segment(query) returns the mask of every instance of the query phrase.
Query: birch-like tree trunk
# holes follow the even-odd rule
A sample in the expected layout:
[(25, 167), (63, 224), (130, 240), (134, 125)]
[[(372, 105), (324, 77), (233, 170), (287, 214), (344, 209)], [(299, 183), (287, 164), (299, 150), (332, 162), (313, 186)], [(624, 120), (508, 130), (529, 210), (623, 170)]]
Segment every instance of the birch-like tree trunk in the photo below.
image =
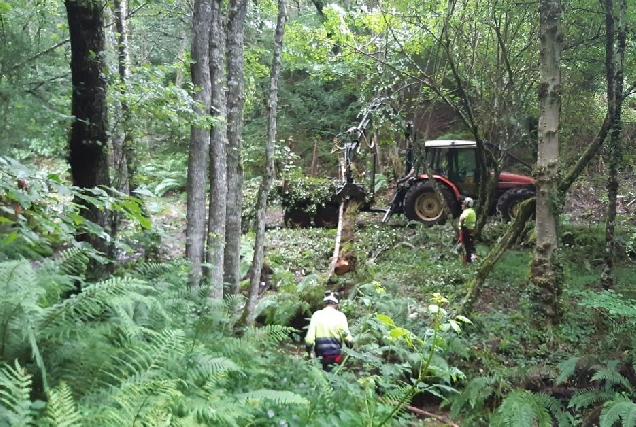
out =
[(237, 293), (240, 281), (240, 252), (242, 229), (242, 203), (243, 171), (241, 158), (244, 97), (244, 62), (243, 57), (245, 24), (248, 0), (230, 0), (227, 27), (227, 137), (228, 141), (227, 150), (227, 207), (225, 233), (224, 282), (228, 284), (232, 294)]
[(225, 55), (225, 40), (223, 14), (221, 7), (221, 0), (214, 0), (213, 5), (210, 33), (210, 65), (211, 87), (211, 105), (212, 115), (215, 119), (211, 133), (210, 160), (209, 166), (210, 172), (210, 185), (206, 259), (208, 265), (206, 271), (211, 290), (211, 298), (223, 298), (223, 278), (226, 217), (227, 198), (227, 137), (225, 75), (224, 63)]
[[(73, 185), (83, 189), (92, 189), (103, 186), (110, 186), (110, 180), (108, 154), (107, 117), (107, 85), (104, 73), (105, 65), (105, 42), (103, 6), (100, 2), (67, 0), (65, 4), (67, 12), (71, 48), (72, 114), (74, 118), (71, 129), (69, 141), (69, 161)], [(82, 199), (76, 201), (86, 207), (82, 212), (83, 217), (107, 229), (107, 214), (96, 206)], [(87, 241), (97, 250), (106, 253), (109, 246), (104, 239), (91, 235), (79, 235), (78, 240)]]
[(114, 5), (115, 25), (117, 36), (117, 49), (119, 80), (119, 84), (121, 97), (120, 104), (122, 115), (122, 121), (120, 129), (123, 138), (119, 172), (123, 189), (130, 194), (136, 189), (135, 181), (135, 177), (138, 167), (137, 157), (134, 150), (134, 141), (132, 127), (132, 118), (129, 104), (125, 98), (129, 91), (130, 69), (130, 58), (128, 38), (128, 0), (114, 0)]
[[(607, 147), (608, 180), (607, 184), (608, 200), (606, 223), (606, 235), (604, 261), (604, 268), (601, 275), (601, 283), (606, 290), (613, 287), (613, 261), (615, 246), (614, 240), (618, 189), (618, 169), (621, 158), (621, 145), (623, 90), (625, 48), (626, 42), (626, 0), (619, 0), (618, 10), (613, 0), (605, 0), (606, 44), (606, 69), (608, 113), (611, 123), (610, 141)], [(618, 20), (618, 28), (614, 25)]]
[(195, 0), (193, 15), (193, 39), (191, 51), (193, 63), (191, 67), (192, 80), (195, 87), (193, 97), (197, 104), (197, 113), (200, 120), (192, 124), (189, 150), (187, 180), (186, 249), (186, 255), (191, 264), (189, 282), (190, 286), (195, 287), (199, 285), (201, 279), (206, 229), (206, 178), (208, 153), (210, 142), (210, 131), (207, 121), (210, 113), (211, 97), (210, 63), (209, 59), (210, 33), (210, 24), (212, 20), (212, 0)]
[(278, 0), (278, 17), (274, 40), (273, 56), (270, 73), (270, 87), (268, 105), (268, 138), (266, 144), (266, 164), (258, 195), (256, 209), (256, 230), (255, 247), (252, 268), (253, 274), (251, 280), (247, 303), (242, 316), (242, 321), (249, 325), (254, 325), (256, 314), (256, 307), (258, 300), (261, 274), (264, 256), (265, 224), (265, 214), (268, 196), (274, 177), (274, 151), (276, 138), (278, 85), (281, 66), (281, 57), (284, 33), (287, 16), (287, 10), (286, 0)]
[(536, 242), (531, 269), (532, 281), (537, 288), (536, 300), (548, 326), (558, 323), (561, 314), (560, 303), (562, 291), (562, 276), (560, 267), (554, 258), (558, 243), (557, 237), (558, 207), (558, 180), (559, 132), (561, 97), (561, 82), (560, 61), (562, 46), (561, 23), (561, 0), (540, 0), (540, 67), (539, 102), (538, 153), (536, 177)]

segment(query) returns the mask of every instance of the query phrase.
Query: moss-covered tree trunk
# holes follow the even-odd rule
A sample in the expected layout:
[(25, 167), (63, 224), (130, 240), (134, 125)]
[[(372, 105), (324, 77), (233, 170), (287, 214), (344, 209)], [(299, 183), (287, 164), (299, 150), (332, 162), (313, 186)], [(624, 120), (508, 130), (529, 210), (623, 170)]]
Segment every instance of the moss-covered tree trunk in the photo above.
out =
[[(608, 113), (612, 123), (610, 141), (607, 148), (608, 180), (607, 184), (608, 200), (606, 223), (606, 236), (604, 262), (604, 268), (600, 278), (604, 288), (609, 290), (613, 285), (613, 263), (615, 247), (614, 239), (617, 203), (618, 183), (618, 169), (621, 158), (622, 103), (623, 97), (623, 73), (626, 38), (626, 0), (621, 0), (618, 10), (613, 0), (604, 0), (606, 23), (606, 72)], [(618, 28), (614, 25), (618, 19)]]
[(536, 241), (531, 269), (532, 282), (537, 288), (535, 301), (548, 326), (558, 323), (561, 315), (560, 302), (563, 284), (559, 266), (555, 259), (558, 242), (557, 229), (559, 200), (558, 185), (559, 129), (562, 85), (561, 84), (560, 61), (562, 46), (561, 23), (561, 0), (540, 0), (540, 66), (539, 105), (540, 113), (538, 135), (538, 153), (536, 179)]
[(508, 248), (517, 241), (524, 231), (536, 207), (535, 199), (528, 199), (521, 203), (519, 213), (514, 220), (498, 243), (494, 246), (482, 262), (474, 278), (468, 283), (465, 297), (462, 306), (462, 314), (466, 316), (471, 315), (478, 300), (483, 285), (486, 279)]

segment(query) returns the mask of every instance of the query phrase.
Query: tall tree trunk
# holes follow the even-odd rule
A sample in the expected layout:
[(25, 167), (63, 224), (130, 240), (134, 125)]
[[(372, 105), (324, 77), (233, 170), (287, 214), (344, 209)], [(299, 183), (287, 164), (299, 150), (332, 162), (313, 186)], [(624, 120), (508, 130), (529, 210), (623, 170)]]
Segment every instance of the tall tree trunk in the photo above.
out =
[(255, 310), (258, 300), (261, 274), (264, 256), (265, 222), (265, 214), (268, 196), (274, 177), (274, 151), (276, 138), (278, 85), (281, 66), (281, 57), (287, 10), (286, 0), (278, 0), (278, 17), (274, 40), (274, 48), (270, 74), (270, 89), (268, 105), (268, 139), (266, 145), (266, 164), (264, 174), (259, 189), (256, 207), (256, 230), (255, 247), (252, 268), (252, 274), (248, 299), (242, 318), (247, 325), (254, 325), (256, 314)]
[(210, 48), (210, 70), (212, 94), (211, 98), (212, 114), (216, 119), (212, 131), (210, 153), (210, 187), (206, 261), (208, 265), (207, 270), (207, 276), (211, 289), (211, 298), (223, 298), (223, 279), (226, 215), (227, 203), (226, 199), (228, 190), (227, 181), (227, 137), (225, 75), (224, 67), (225, 49), (225, 39), (223, 17), (221, 6), (221, 0), (214, 0), (213, 5), (213, 15), (211, 23)]
[(244, 92), (244, 64), (243, 55), (245, 22), (248, 0), (230, 0), (227, 30), (227, 81), (228, 85), (227, 96), (227, 133), (228, 137), (227, 154), (227, 207), (225, 237), (224, 272), (224, 282), (228, 283), (232, 294), (237, 294), (240, 280), (240, 249), (242, 230), (242, 201), (243, 173), (241, 157), (243, 120)]
[[(107, 138), (107, 85), (103, 71), (105, 67), (104, 56), (105, 41), (103, 7), (100, 2), (68, 0), (65, 3), (68, 19), (71, 49), (72, 103), (72, 113), (74, 117), (69, 140), (69, 160), (73, 184), (82, 189), (90, 189), (110, 185)], [(87, 208), (83, 212), (84, 217), (106, 229), (107, 214), (94, 205), (84, 200), (77, 200)], [(106, 240), (90, 235), (81, 235), (77, 239), (88, 242), (96, 249), (106, 253), (108, 246)]]
[(561, 22), (561, 0), (540, 0), (540, 38), (541, 42), (540, 59), (539, 107), (540, 111), (538, 134), (538, 154), (536, 178), (536, 242), (531, 269), (532, 281), (537, 288), (537, 302), (548, 326), (558, 323), (561, 315), (560, 301), (562, 292), (562, 276), (560, 267), (555, 258), (558, 242), (557, 237), (558, 207), (558, 180), (559, 132), (561, 97), (561, 86), (560, 59), (562, 47)]
[[(623, 73), (626, 37), (626, 0), (620, 1), (619, 11), (615, 11), (614, 0), (604, 0), (606, 24), (606, 68), (608, 113), (612, 124), (610, 140), (607, 149), (608, 177), (607, 187), (608, 195), (608, 202), (606, 224), (606, 236), (604, 262), (604, 268), (600, 278), (604, 289), (610, 289), (613, 285), (613, 261), (615, 246), (614, 238), (615, 228), (618, 185), (618, 168), (621, 157), (621, 144), (623, 89)], [(616, 14), (619, 18), (618, 32), (615, 30)]]
[(121, 131), (123, 135), (122, 151), (120, 169), (120, 177), (124, 178), (122, 182), (122, 186), (130, 195), (136, 188), (135, 181), (135, 177), (138, 167), (138, 160), (134, 148), (134, 144), (132, 118), (129, 104), (125, 98), (129, 91), (130, 69), (130, 58), (128, 38), (128, 0), (114, 0), (115, 26), (118, 40), (117, 41), (118, 65), (120, 94), (122, 95), (120, 103), (122, 114), (122, 122)]
[(186, 246), (186, 255), (191, 264), (189, 278), (189, 284), (194, 287), (198, 286), (201, 280), (206, 228), (206, 179), (208, 152), (210, 143), (210, 132), (206, 118), (210, 115), (211, 94), (210, 63), (209, 59), (210, 33), (210, 23), (212, 19), (212, 0), (195, 0), (193, 18), (192, 64), (191, 68), (192, 80), (196, 88), (193, 97), (197, 103), (197, 113), (201, 121), (192, 125), (188, 160), (187, 183)]

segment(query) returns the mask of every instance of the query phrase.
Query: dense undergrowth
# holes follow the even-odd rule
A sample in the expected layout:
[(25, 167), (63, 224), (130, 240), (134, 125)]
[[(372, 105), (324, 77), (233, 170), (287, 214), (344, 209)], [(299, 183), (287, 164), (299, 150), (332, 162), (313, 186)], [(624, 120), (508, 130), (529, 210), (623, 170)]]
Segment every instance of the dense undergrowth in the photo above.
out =
[[(113, 262), (74, 242), (76, 232), (104, 232), (81, 221), (72, 202), (78, 191), (64, 186), (56, 175), (41, 175), (27, 193), (15, 189), (14, 176), (2, 176), (3, 212), (0, 254), (0, 425), (87, 426), (192, 426), (203, 425), (254, 426), (359, 426), (418, 425), (426, 407), (438, 425), (454, 422), (463, 426), (593, 426), (636, 425), (636, 383), (633, 332), (636, 326), (632, 240), (636, 232), (628, 222), (621, 222), (615, 289), (604, 291), (598, 284), (603, 251), (604, 230), (601, 226), (564, 224), (561, 251), (566, 280), (563, 323), (550, 329), (534, 322), (533, 290), (528, 279), (532, 242), (524, 242), (509, 251), (489, 277), (470, 320), (462, 317), (461, 299), (465, 284), (479, 266), (460, 264), (452, 227), (388, 227), (368, 218), (356, 232), (355, 245), (359, 259), (357, 272), (328, 280), (325, 276), (332, 253), (336, 230), (274, 228), (267, 231), (266, 284), (259, 306), (258, 328), (244, 329), (236, 325), (244, 295), (229, 296), (223, 301), (209, 300), (207, 290), (187, 288), (187, 265), (178, 260), (167, 260), (161, 239), (169, 233), (156, 216), (152, 228), (134, 200), (110, 193), (82, 195), (126, 214), (126, 225), (112, 248), (118, 256), (112, 275), (96, 282), (92, 269)], [(339, 290), (344, 297), (340, 307), (347, 315), (357, 344), (334, 373), (323, 373), (318, 362), (305, 357), (301, 342), (307, 321), (326, 288)], [(488, 226), (477, 249), (482, 258), (506, 226), (494, 222)], [(162, 198), (146, 199), (151, 211), (161, 215)], [(249, 233), (243, 243), (246, 273), (252, 245)], [(16, 202), (26, 210), (17, 214)]]

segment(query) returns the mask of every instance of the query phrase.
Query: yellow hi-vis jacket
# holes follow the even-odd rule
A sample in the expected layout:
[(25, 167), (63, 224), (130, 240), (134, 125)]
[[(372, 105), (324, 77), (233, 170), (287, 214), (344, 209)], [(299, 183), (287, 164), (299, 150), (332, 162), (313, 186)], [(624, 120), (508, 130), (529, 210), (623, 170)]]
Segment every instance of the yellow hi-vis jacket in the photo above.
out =
[(315, 345), (315, 351), (317, 356), (332, 355), (339, 355), (341, 351), (343, 339), (349, 343), (353, 343), (353, 338), (350, 333), (347, 320), (345, 315), (334, 307), (327, 306), (324, 309), (316, 311), (312, 316), (307, 334), (305, 340), (307, 346)]
[(473, 208), (465, 208), (460, 217), (460, 225), (470, 230), (474, 229), (476, 226), (476, 213)]

